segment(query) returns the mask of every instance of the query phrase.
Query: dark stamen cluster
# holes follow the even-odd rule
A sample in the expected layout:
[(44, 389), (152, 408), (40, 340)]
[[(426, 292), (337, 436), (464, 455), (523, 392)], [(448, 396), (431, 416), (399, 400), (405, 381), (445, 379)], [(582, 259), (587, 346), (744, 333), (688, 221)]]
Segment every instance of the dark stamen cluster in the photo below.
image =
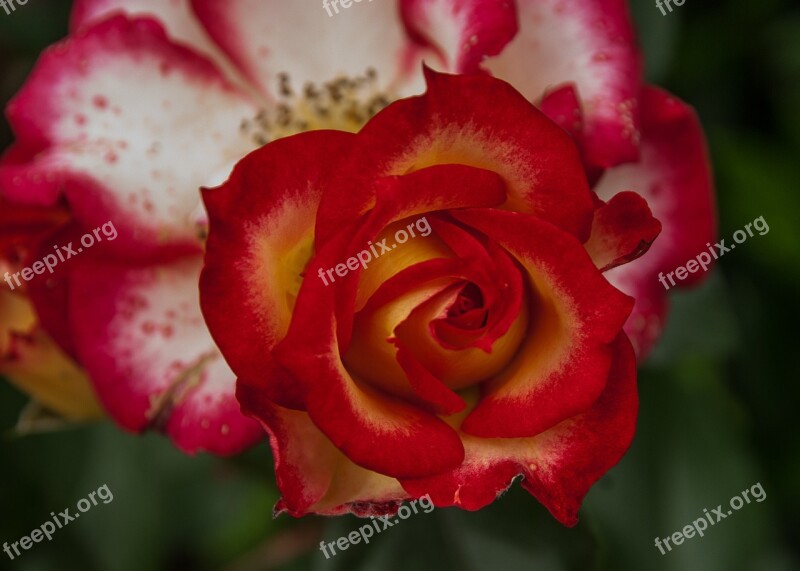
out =
[(365, 75), (354, 78), (339, 77), (320, 86), (310, 82), (305, 84), (300, 92), (294, 89), (288, 74), (282, 73), (278, 75), (277, 104), (270, 109), (261, 110), (254, 119), (244, 120), (241, 125), (242, 132), (251, 137), (256, 144), (261, 146), (273, 140), (308, 130), (323, 129), (336, 129), (354, 132), (361, 128), (367, 121), (390, 103), (389, 97), (377, 89), (377, 72), (372, 68), (368, 68)]

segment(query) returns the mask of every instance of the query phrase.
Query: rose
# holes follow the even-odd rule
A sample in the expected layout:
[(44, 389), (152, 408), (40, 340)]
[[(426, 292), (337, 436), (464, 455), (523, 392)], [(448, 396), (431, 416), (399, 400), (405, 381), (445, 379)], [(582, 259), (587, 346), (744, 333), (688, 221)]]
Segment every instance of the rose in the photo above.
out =
[[(638, 179), (637, 189), (650, 200), (670, 239), (658, 241), (646, 259), (608, 271), (609, 278), (637, 300), (625, 329), (642, 356), (658, 337), (666, 314), (666, 294), (653, 284), (659, 271), (672, 269), (712, 238), (711, 193), (701, 133), (688, 108), (673, 99), (640, 85), (639, 55), (625, 3), (596, 0), (441, 0), (403, 0), (366, 4), (331, 23), (320, 19), (320, 10), (297, 2), (102, 0), (75, 1), (69, 38), (46, 52), (6, 111), (17, 139), (0, 164), (0, 194), (19, 204), (69, 203), (76, 224), (61, 237), (78, 236), (112, 219), (120, 238), (57, 268), (56, 275), (31, 287), (39, 319), (61, 348), (84, 367), (111, 418), (134, 432), (154, 428), (167, 433), (182, 450), (236, 453), (261, 438), (261, 429), (241, 415), (233, 394), (235, 380), (201, 322), (196, 291), (206, 221), (197, 189), (224, 179), (234, 161), (264, 142), (304, 130), (327, 128), (358, 130), (367, 118), (387, 102), (421, 90), (420, 62), (451, 72), (489, 72), (507, 80), (575, 136), (599, 196), (607, 201), (623, 180)], [(142, 299), (159, 299), (160, 307), (135, 302)]]
[[(222, 187), (204, 192), (210, 227), (200, 299), (211, 332), (239, 380), (238, 397), (244, 409), (260, 421), (271, 434), (285, 510), (294, 513), (383, 512), (404, 499), (429, 493), (436, 505), (478, 509), (491, 501), (522, 473), (525, 486), (563, 523), (574, 524), (579, 503), (589, 486), (620, 458), (632, 439), (637, 406), (634, 353), (623, 328), (634, 301), (609, 284), (601, 272), (643, 255), (662, 228), (639, 195), (622, 191), (605, 204), (591, 194), (574, 141), (503, 81), (481, 76), (447, 76), (428, 71), (427, 94), (393, 103), (355, 135), (331, 131), (303, 134), (269, 144), (242, 160)], [(362, 250), (411, 227), (424, 215), (434, 232), (396, 246), (364, 268), (355, 266), (327, 285), (316, 277)]]

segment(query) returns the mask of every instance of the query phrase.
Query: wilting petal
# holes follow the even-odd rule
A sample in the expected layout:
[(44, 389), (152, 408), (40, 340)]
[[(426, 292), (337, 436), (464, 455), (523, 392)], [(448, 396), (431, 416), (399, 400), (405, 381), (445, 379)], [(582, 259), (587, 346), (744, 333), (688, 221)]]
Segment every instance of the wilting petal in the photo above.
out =
[(639, 127), (637, 101), (641, 73), (638, 53), (626, 1), (622, 0), (518, 0), (519, 33), (498, 57), (488, 59), (485, 66), (495, 76), (510, 82), (532, 101), (538, 101), (547, 90), (569, 82), (574, 83), (584, 111), (586, 152), (589, 163), (599, 167), (607, 167), (638, 158)]
[[(536, 436), (523, 438), (481, 439), (462, 432), (466, 453), (464, 464), (449, 473), (427, 478), (400, 480), (404, 488), (414, 496), (427, 493), (438, 507), (454, 505), (469, 510), (477, 510), (490, 503), (509, 486), (515, 476), (522, 474), (524, 478), (522, 485), (547, 507), (558, 520), (570, 527), (577, 522), (577, 514), (582, 499), (591, 486), (623, 456), (633, 438), (638, 407), (635, 359), (629, 340), (622, 333), (612, 345), (613, 357), (606, 388), (589, 410), (565, 421)], [(459, 419), (454, 417), (450, 422), (457, 423)]]
[(400, 4), (403, 18), (414, 38), (433, 48), (437, 54), (442, 65), (442, 70), (454, 73), (473, 73), (480, 70), (479, 65), (486, 56), (498, 54), (516, 34), (518, 30), (515, 5), (511, 0), (401, 0)]
[(134, 431), (156, 428), (167, 432), (179, 447), (188, 452), (206, 450), (220, 454), (236, 453), (257, 441), (262, 433), (257, 424), (241, 415), (234, 396), (235, 380), (206, 329), (200, 310), (196, 285), (201, 267), (201, 258), (195, 257), (160, 266), (130, 267), (96, 260), (84, 254), (71, 278), (70, 307), (72, 314), (81, 316), (73, 321), (76, 349), (105, 407), (122, 426)]
[(483, 391), (481, 401), (464, 421), (463, 431), (484, 437), (519, 437), (535, 435), (559, 422), (588, 409), (604, 389), (612, 357), (611, 344), (630, 313), (633, 301), (610, 285), (597, 270), (584, 249), (574, 238), (531, 216), (486, 209), (454, 213), (454, 217), (483, 232), (514, 256), (525, 269), (533, 289), (530, 319), (531, 327), (516, 358), (503, 372), (489, 381)]
[[(636, 305), (625, 328), (640, 358), (646, 355), (664, 326), (666, 292), (658, 280), (658, 272), (668, 273), (707, 249), (706, 243), (713, 241), (716, 234), (713, 185), (705, 142), (701, 127), (692, 109), (671, 95), (654, 88), (645, 88), (641, 95), (643, 120), (642, 158), (639, 163), (617, 167), (606, 172), (595, 189), (600, 199), (607, 200), (621, 190), (631, 189), (643, 197), (663, 227), (661, 234), (647, 254), (633, 264), (624, 265), (606, 272), (606, 277), (621, 290), (635, 297)], [(707, 273), (695, 273), (679, 284), (685, 286), (695, 284), (706, 277)]]
[(122, 16), (109, 19), (71, 38), (45, 52), (20, 93), (8, 106), (9, 120), (19, 140), (0, 168), (0, 181), (8, 198), (30, 204), (53, 204), (63, 191), (81, 225), (90, 230), (112, 220), (120, 233), (112, 248), (138, 258), (158, 253), (201, 251), (198, 236), (205, 217), (196, 213), (200, 204), (198, 188), (228, 169), (233, 162), (251, 148), (251, 143), (239, 135), (239, 123), (255, 111), (250, 102), (227, 82), (212, 63), (188, 49), (169, 42), (157, 22), (147, 19), (129, 21)]
[(321, 3), (312, 4), (301, 2), (266, 2), (262, 0), (233, 0), (223, 3), (216, 0), (192, 0), (195, 11), (211, 36), (226, 52), (254, 85), (258, 86), (262, 94), (272, 99), (277, 98), (278, 74), (287, 72), (295, 86), (325, 81), (340, 75), (351, 77), (362, 76), (369, 67), (378, 70), (379, 88), (401, 95), (416, 92), (421, 85), (419, 72), (422, 50), (411, 42), (404, 28), (395, 1), (363, 2), (338, 15), (332, 12), (330, 17)]

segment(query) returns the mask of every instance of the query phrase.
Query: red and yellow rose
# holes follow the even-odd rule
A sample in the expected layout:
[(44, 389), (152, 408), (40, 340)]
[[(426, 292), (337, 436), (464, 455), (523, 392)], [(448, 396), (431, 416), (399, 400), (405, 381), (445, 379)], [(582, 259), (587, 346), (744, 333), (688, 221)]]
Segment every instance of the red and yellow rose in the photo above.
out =
[[(494, 500), (516, 477), (564, 523), (574, 524), (579, 503), (589, 486), (620, 458), (632, 440), (637, 408), (635, 355), (623, 328), (634, 302), (604, 279), (603, 272), (644, 255), (662, 228), (643, 199), (625, 187), (605, 203), (590, 190), (578, 148), (568, 134), (506, 83), (486, 76), (448, 76), (429, 71), (427, 93), (391, 104), (356, 134), (333, 131), (305, 133), (271, 143), (242, 160), (224, 186), (204, 192), (210, 225), (200, 299), (212, 335), (239, 379), (238, 396), (244, 410), (262, 422), (271, 436), (283, 498), (281, 507), (291, 513), (381, 513), (405, 499), (429, 493), (436, 505), (477, 509)], [(317, 278), (319, 271), (331, 268), (424, 215), (434, 232), (415, 238), (330, 284)]]

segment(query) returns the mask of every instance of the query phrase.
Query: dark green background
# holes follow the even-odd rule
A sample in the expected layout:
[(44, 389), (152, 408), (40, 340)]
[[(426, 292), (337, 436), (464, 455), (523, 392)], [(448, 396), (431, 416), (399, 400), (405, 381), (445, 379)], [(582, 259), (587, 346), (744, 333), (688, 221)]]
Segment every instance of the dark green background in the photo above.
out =
[[(417, 515), (381, 535), (368, 546), (360, 544), (327, 563), (316, 547), (321, 537), (331, 541), (361, 525), (355, 518), (270, 519), (277, 495), (266, 445), (234, 460), (181, 456), (160, 436), (132, 437), (107, 424), (21, 438), (9, 434), (25, 397), (0, 382), (0, 474), (0, 541), (16, 541), (44, 521), (51, 511), (62, 511), (105, 483), (112, 489), (115, 501), (98, 507), (12, 563), (0, 551), (0, 569), (90, 571), (325, 569), (620, 570), (782, 571), (800, 568), (800, 440), (797, 428), (800, 404), (797, 369), (800, 214), (800, 6), (789, 0), (690, 0), (665, 18), (650, 1), (636, 2), (634, 9), (647, 58), (648, 78), (695, 105), (707, 130), (717, 181), (721, 236), (725, 237), (762, 214), (771, 230), (726, 256), (702, 289), (672, 295), (673, 311), (665, 338), (640, 374), (641, 413), (638, 432), (630, 453), (589, 493), (577, 528), (565, 530), (533, 499), (516, 488), (478, 514), (448, 509)], [(41, 49), (66, 34), (68, 2), (34, 0), (9, 17), (0, 11), (0, 101), (5, 102), (17, 90)], [(653, 545), (654, 536), (667, 536), (758, 481), (768, 499), (752, 504), (663, 557)], [(6, 124), (0, 121), (0, 149), (12, 140)]]

